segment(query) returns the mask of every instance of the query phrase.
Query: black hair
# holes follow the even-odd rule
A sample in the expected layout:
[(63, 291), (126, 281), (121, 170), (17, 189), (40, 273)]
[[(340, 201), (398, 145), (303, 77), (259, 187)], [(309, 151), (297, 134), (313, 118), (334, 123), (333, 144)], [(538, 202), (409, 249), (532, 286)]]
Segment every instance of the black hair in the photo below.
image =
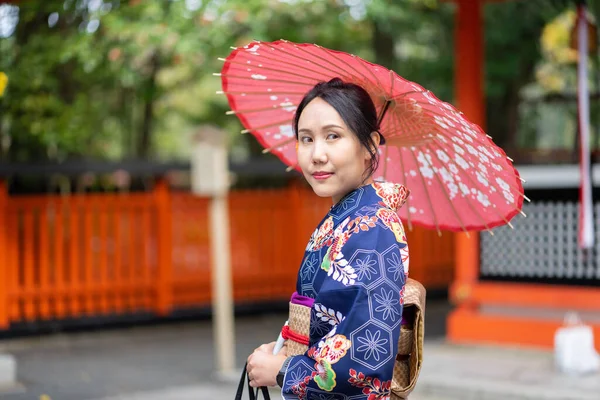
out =
[(379, 164), (379, 155), (375, 144), (370, 134), (376, 130), (380, 135), (382, 145), (385, 141), (379, 130), (379, 126), (377, 114), (375, 106), (370, 96), (366, 90), (357, 84), (349, 83), (343, 81), (339, 78), (334, 78), (326, 82), (321, 82), (315, 85), (304, 97), (298, 106), (293, 121), (293, 129), (298, 140), (298, 124), (301, 113), (310, 102), (316, 98), (321, 98), (335, 109), (348, 127), (357, 137), (361, 145), (367, 149), (371, 156), (370, 162), (365, 180), (369, 178), (376, 170)]

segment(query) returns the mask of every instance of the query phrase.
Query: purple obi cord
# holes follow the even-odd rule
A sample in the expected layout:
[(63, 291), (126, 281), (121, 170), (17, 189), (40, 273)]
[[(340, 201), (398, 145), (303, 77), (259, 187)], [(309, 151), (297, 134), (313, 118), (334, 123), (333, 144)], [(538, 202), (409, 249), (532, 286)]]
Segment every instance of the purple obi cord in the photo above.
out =
[(294, 304), (301, 305), (303, 306), (310, 307), (314, 304), (314, 299), (304, 296), (300, 295), (296, 292), (294, 292), (291, 297), (290, 303)]

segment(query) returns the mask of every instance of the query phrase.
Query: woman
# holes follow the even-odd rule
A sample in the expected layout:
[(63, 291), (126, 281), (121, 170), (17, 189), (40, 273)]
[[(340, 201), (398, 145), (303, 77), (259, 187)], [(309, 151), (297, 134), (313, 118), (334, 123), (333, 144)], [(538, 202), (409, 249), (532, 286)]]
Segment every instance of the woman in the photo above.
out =
[(274, 343), (262, 345), (248, 359), (248, 373), (253, 387), (280, 385), (285, 399), (347, 399), (383, 399), (389, 396), (402, 315), (403, 293), (408, 267), (408, 249), (402, 225), (396, 211), (406, 200), (409, 192), (401, 185), (374, 182), (373, 175), (378, 165), (378, 147), (384, 139), (379, 132), (376, 109), (368, 93), (359, 86), (336, 79), (318, 84), (303, 98), (297, 109), (293, 125), (297, 140), (298, 161), (304, 176), (318, 196), (331, 196), (334, 205), (310, 238), (298, 275), (296, 293), (315, 299), (311, 313), (309, 349), (304, 355), (286, 357), (285, 348), (277, 355), (272, 355)]

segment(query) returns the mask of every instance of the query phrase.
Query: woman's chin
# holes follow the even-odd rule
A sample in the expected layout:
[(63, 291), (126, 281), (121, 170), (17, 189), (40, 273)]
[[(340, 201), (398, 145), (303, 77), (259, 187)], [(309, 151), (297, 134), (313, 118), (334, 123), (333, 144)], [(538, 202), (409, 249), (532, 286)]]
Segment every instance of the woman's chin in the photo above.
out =
[(334, 191), (327, 187), (321, 184), (317, 183), (311, 183), (311, 186), (315, 194), (320, 197), (333, 197), (334, 193)]

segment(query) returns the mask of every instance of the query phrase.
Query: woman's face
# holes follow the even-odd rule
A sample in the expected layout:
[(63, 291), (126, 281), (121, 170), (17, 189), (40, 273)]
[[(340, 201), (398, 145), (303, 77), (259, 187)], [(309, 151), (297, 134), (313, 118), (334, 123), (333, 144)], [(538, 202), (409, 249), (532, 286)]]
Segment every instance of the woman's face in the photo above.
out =
[[(298, 161), (305, 177), (317, 195), (323, 197), (331, 196), (335, 204), (347, 193), (370, 181), (364, 181), (366, 169), (370, 161), (371, 156), (366, 148), (362, 146), (355, 134), (347, 126), (336, 110), (321, 98), (315, 98), (303, 110), (298, 122)], [(378, 135), (375, 142), (378, 143)]]

